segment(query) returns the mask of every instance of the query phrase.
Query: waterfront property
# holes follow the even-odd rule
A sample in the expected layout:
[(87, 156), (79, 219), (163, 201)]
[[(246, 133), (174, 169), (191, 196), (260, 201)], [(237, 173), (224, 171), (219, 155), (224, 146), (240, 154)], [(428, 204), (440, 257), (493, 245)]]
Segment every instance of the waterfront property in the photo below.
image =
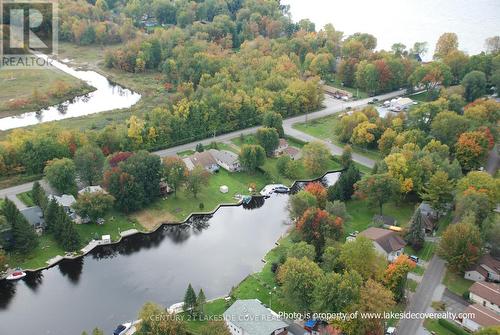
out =
[(276, 313), (269, 308), (265, 307), (258, 299), (251, 299), (247, 300), (238, 300), (231, 305), (223, 314), (226, 323), (232, 335), (284, 335), (288, 334), (288, 324), (282, 321)]
[(45, 227), (45, 223), (43, 215), (43, 212), (41, 208), (37, 206), (32, 206), (34, 207), (29, 207), (20, 211), (21, 213), (26, 219), (35, 229), (38, 234), (41, 234), (43, 230)]

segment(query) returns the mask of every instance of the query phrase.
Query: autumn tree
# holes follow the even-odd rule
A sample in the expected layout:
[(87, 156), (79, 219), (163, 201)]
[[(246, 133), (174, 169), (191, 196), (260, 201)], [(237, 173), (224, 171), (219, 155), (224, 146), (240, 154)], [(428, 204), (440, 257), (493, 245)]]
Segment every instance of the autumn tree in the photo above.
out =
[(454, 33), (443, 33), (439, 38), (436, 44), (436, 46), (434, 55), (434, 59), (443, 59), (447, 56), (452, 52), (458, 50), (458, 36)]
[(164, 308), (152, 302), (146, 302), (139, 312), (138, 317), (141, 321), (137, 327), (137, 335), (188, 335), (187, 328), (184, 322), (172, 315), (166, 312)]
[(488, 138), (484, 131), (469, 131), (461, 134), (456, 144), (456, 156), (464, 170), (469, 171), (479, 168), (484, 162), (488, 154), (490, 143)]
[(243, 145), (240, 150), (239, 159), (241, 166), (245, 169), (251, 172), (255, 171), (258, 167), (262, 166), (265, 162), (266, 155), (265, 151), (263, 147), (259, 145)]
[(297, 223), (297, 230), (300, 234), (301, 238), (308, 243), (314, 245), (317, 255), (321, 255), (322, 251), (323, 251), (326, 239), (331, 239), (335, 240), (339, 239), (342, 234), (343, 228), (343, 220), (339, 217), (334, 217), (324, 210), (316, 208), (309, 208), (304, 213)]
[(46, 167), (44, 170), (47, 179), (52, 187), (56, 188), (59, 192), (64, 193), (72, 193), (76, 192), (76, 167), (74, 163), (71, 159), (67, 158), (60, 159), (55, 159), (48, 162)]
[(196, 166), (192, 171), (190, 171), (186, 179), (186, 189), (196, 198), (199, 193), (203, 187), (207, 185), (210, 177), (210, 173), (200, 166)]
[(77, 172), (81, 180), (82, 180), (89, 185), (95, 185), (101, 181), (102, 177), (105, 158), (102, 152), (98, 147), (89, 145), (78, 149), (75, 153), (74, 160)]
[(260, 146), (264, 148), (267, 157), (272, 157), (275, 151), (279, 145), (279, 136), (277, 131), (273, 128), (261, 128), (257, 131), (256, 136), (257, 140)]
[(384, 270), (386, 262), (376, 250), (371, 240), (362, 236), (358, 236), (355, 240), (344, 244), (341, 248), (340, 259), (342, 263), (348, 271), (356, 271), (366, 280), (370, 278), (380, 279)]
[(310, 174), (318, 176), (323, 173), (325, 173), (328, 168), (328, 164), (331, 154), (326, 145), (320, 142), (316, 141), (317, 142), (311, 142), (305, 145), (302, 151), (303, 155), (303, 159), (304, 165), (306, 169)]
[(113, 206), (115, 200), (113, 196), (103, 192), (90, 193), (88, 192), (80, 195), (79, 196), (76, 202), (73, 206), (75, 210), (81, 217), (86, 218), (88, 217), (91, 221), (95, 223), (98, 219), (103, 217)]
[(443, 233), (439, 245), (438, 251), (439, 255), (447, 261), (452, 270), (463, 273), (468, 267), (475, 263), (480, 256), (482, 243), (479, 228), (472, 223), (472, 217), (465, 217), (458, 224), (449, 225)]
[(327, 246), (324, 251), (321, 257), (321, 261), (320, 265), (322, 269), (326, 272), (341, 272), (343, 269), (343, 265), (340, 257), (342, 244), (338, 243), (338, 244)]
[(407, 280), (407, 276), (409, 272), (413, 270), (417, 265), (412, 261), (405, 255), (401, 255), (393, 262), (389, 264), (384, 274), (384, 282), (387, 287), (393, 292), (394, 298), (396, 302), (400, 302), (404, 299), (405, 293), (405, 289)]
[(325, 187), (319, 182), (310, 182), (312, 183), (308, 183), (303, 190), (313, 195), (316, 199), (317, 206), (322, 209), (325, 209), (327, 198), (327, 191)]
[(473, 189), (486, 194), (491, 204), (494, 206), (500, 201), (500, 180), (492, 177), (489, 173), (480, 171), (471, 171), (464, 177), (458, 181), (456, 189), (459, 194), (464, 192), (469, 189)]
[(137, 182), (135, 177), (123, 171), (118, 167), (107, 170), (104, 175), (104, 186), (108, 191), (116, 200), (115, 205), (121, 210), (126, 213), (132, 212), (141, 208), (144, 201), (144, 190)]
[(368, 200), (369, 203), (379, 208), (379, 214), (383, 216), (383, 205), (387, 202), (393, 197), (395, 188), (395, 184), (393, 178), (386, 174), (376, 174), (367, 177), (361, 180), (355, 184), (355, 195), (359, 198)]
[(279, 269), (277, 277), (278, 282), (282, 285), (282, 289), (283, 295), (290, 304), (297, 310), (307, 311), (312, 308), (314, 301), (314, 290), (318, 282), (324, 274), (316, 263), (306, 258), (299, 259), (293, 258), (289, 258)]
[(428, 183), (424, 186), (423, 190), (420, 194), (423, 200), (429, 203), (431, 207), (439, 213), (445, 210), (448, 205), (452, 202), (453, 198), (454, 185), (446, 172), (440, 170), (435, 173), (430, 179)]
[(223, 321), (210, 321), (204, 326), (200, 329), (200, 335), (231, 335), (231, 333), (228, 328), (225, 322)]
[[(395, 305), (394, 297), (391, 291), (383, 286), (382, 284), (372, 279), (370, 279), (365, 282), (360, 291), (360, 302), (358, 305), (359, 311), (366, 313), (382, 313), (391, 310)], [(357, 334), (383, 334), (384, 330), (384, 319), (375, 317), (370, 319), (361, 320), (361, 328)]]
[(347, 272), (347, 271), (342, 274), (331, 272), (326, 274), (319, 279), (314, 292), (314, 307), (318, 310), (325, 312), (334, 313), (343, 312), (347, 310), (349, 306), (352, 306), (358, 302), (360, 298), (360, 292), (363, 282), (362, 277), (355, 271)]
[(316, 197), (312, 194), (303, 190), (302, 190), (297, 193), (290, 196), (289, 200), (288, 205), (289, 214), (292, 219), (296, 219), (300, 218), (304, 214), (306, 210), (312, 207), (317, 207), (317, 201)]
[(366, 147), (371, 145), (375, 141), (376, 137), (375, 138), (375, 133), (377, 129), (377, 125), (368, 121), (364, 121), (356, 126), (353, 131), (350, 141), (355, 144)]
[(316, 253), (315, 248), (313, 245), (307, 243), (307, 242), (302, 241), (300, 242), (295, 244), (290, 248), (288, 249), (287, 254), (287, 258), (295, 258), (300, 259), (304, 257), (313, 261), (314, 261), (316, 257)]
[(163, 159), (163, 174), (167, 180), (168, 184), (174, 191), (174, 195), (176, 195), (177, 191), (185, 180), (188, 174), (188, 170), (184, 162), (180, 157), (175, 156), (171, 156)]
[(456, 199), (455, 210), (455, 217), (461, 220), (462, 219), (468, 216), (472, 218), (474, 223), (479, 227), (481, 227), (487, 218), (492, 212), (494, 208), (494, 204), (492, 204), (489, 200), (487, 192), (483, 189), (477, 189), (473, 187), (467, 189), (463, 192), (457, 195)]

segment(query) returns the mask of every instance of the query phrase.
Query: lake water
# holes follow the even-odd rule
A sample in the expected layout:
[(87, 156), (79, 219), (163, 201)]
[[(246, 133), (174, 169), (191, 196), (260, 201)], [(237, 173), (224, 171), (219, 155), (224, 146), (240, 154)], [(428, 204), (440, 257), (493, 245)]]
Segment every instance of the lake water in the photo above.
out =
[(378, 40), (378, 48), (389, 49), (395, 42), (400, 42), (410, 47), (417, 41), (427, 41), (429, 48), (426, 59), (432, 58), (436, 41), (443, 32), (456, 32), (459, 38), (459, 48), (471, 54), (476, 54), (484, 50), (484, 42), (486, 38), (500, 34), (500, 0), (494, 0), (376, 0), (351, 0), (347, 1), (333, 0), (283, 0), (282, 3), (291, 5), (292, 19), (296, 21), (306, 18), (311, 19), (316, 25), (317, 31), (327, 23), (332, 23), (336, 29), (342, 31), (347, 35), (357, 32), (364, 32), (373, 34)]
[(91, 86), (95, 87), (96, 90), (85, 95), (76, 97), (57, 105), (35, 112), (30, 112), (10, 117), (0, 118), (0, 130), (6, 130), (33, 125), (45, 122), (77, 117), (117, 109), (130, 107), (140, 100), (141, 95), (118, 85), (113, 84), (105, 77), (94, 71), (86, 71), (75, 69), (61, 62), (53, 60), (52, 65), (57, 68), (68, 74), (84, 81)]
[[(189, 282), (197, 292), (202, 287), (209, 299), (226, 295), (235, 286), (248, 275), (260, 270), (263, 265), (261, 259), (289, 229), (286, 210), (288, 195), (277, 195), (268, 199), (256, 198), (247, 206), (222, 207), (212, 216), (199, 216), (185, 224), (174, 226), (165, 226), (153, 234), (132, 236), (113, 246), (100, 247), (84, 257), (74, 261), (65, 261), (52, 268), (31, 274), (19, 282), (0, 282), (0, 334), (22, 334), (79, 335), (84, 330), (90, 330), (97, 326), (109, 333), (121, 322), (135, 319), (140, 308), (146, 301), (153, 301), (167, 307), (182, 300)], [(332, 184), (338, 179), (338, 173), (332, 173), (326, 178), (325, 183)]]

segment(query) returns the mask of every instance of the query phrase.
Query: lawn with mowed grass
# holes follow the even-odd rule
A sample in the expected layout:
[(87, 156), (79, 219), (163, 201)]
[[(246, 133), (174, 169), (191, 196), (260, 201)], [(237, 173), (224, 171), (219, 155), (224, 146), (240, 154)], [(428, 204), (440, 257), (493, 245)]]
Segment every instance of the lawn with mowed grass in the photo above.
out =
[[(0, 91), (0, 118), (15, 115), (26, 112), (34, 112), (46, 107), (60, 103), (76, 96), (85, 94), (96, 89), (84, 82), (61, 71), (55, 68), (48, 69), (20, 69), (9, 71), (0, 71), (0, 85), (2, 88)], [(64, 86), (64, 92), (59, 91)]]
[(446, 274), (443, 280), (443, 284), (452, 292), (462, 297), (466, 292), (468, 292), (474, 281), (468, 280), (463, 277), (463, 275), (455, 273), (448, 269), (447, 268)]
[(423, 260), (428, 261), (433, 257), (435, 251), (436, 245), (436, 243), (427, 241), (425, 241), (423, 247), (418, 251), (414, 250), (411, 246), (407, 245), (405, 248), (405, 253), (410, 255), (414, 255), (418, 257)]
[(188, 329), (192, 334), (200, 334), (201, 329), (209, 322), (204, 320), (221, 320), (222, 316), (226, 309), (230, 307), (231, 301), (227, 302), (223, 299), (218, 299), (207, 303), (204, 307), (204, 316), (203, 320), (195, 320), (184, 313), (180, 316), (187, 320), (186, 324)]
[(16, 195), (17, 198), (23, 202), (26, 206), (30, 207), (35, 206), (35, 203), (32, 197), (32, 193), (31, 191), (27, 191)]
[(46, 261), (58, 255), (64, 255), (65, 252), (50, 234), (44, 234), (39, 237), (39, 245), (34, 250), (27, 254), (22, 254), (14, 253), (9, 255), (8, 260), (9, 267), (14, 268), (19, 267), (23, 269), (35, 269), (47, 266)]
[[(344, 226), (344, 231), (346, 235), (355, 231), (362, 231), (373, 225), (373, 216), (379, 214), (379, 210), (378, 207), (369, 206), (365, 200), (355, 199), (346, 202), (347, 211), (351, 218)], [(406, 227), (415, 209), (415, 203), (407, 203), (409, 202), (397, 203), (392, 201), (383, 205), (383, 215), (389, 216), (395, 218), (397, 221), (397, 225), (401, 227)]]
[(451, 331), (439, 324), (438, 320), (430, 319), (428, 319), (424, 321), (424, 326), (428, 331), (432, 331), (433, 332), (437, 335), (456, 335), (456, 333)]
[[(322, 118), (310, 121), (306, 123), (298, 123), (293, 125), (293, 128), (320, 139), (324, 140), (328, 140), (337, 145), (342, 147), (346, 144), (340, 141), (336, 132), (336, 128), (339, 123), (340, 119), (339, 117), (341, 113), (336, 113), (329, 116)], [(378, 150), (370, 149), (363, 148), (355, 145), (351, 145), (353, 152), (360, 154), (374, 160), (379, 160), (382, 158), (380, 153)]]

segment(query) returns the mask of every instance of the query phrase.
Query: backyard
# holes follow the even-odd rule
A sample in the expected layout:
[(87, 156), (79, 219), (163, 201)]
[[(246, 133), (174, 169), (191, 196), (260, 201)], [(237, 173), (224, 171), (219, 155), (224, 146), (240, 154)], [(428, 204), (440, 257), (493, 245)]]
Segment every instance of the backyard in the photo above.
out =
[(463, 278), (463, 275), (455, 273), (447, 269), (446, 274), (443, 280), (443, 284), (452, 292), (462, 297), (465, 293), (469, 291), (469, 287), (470, 288), (474, 282)]

